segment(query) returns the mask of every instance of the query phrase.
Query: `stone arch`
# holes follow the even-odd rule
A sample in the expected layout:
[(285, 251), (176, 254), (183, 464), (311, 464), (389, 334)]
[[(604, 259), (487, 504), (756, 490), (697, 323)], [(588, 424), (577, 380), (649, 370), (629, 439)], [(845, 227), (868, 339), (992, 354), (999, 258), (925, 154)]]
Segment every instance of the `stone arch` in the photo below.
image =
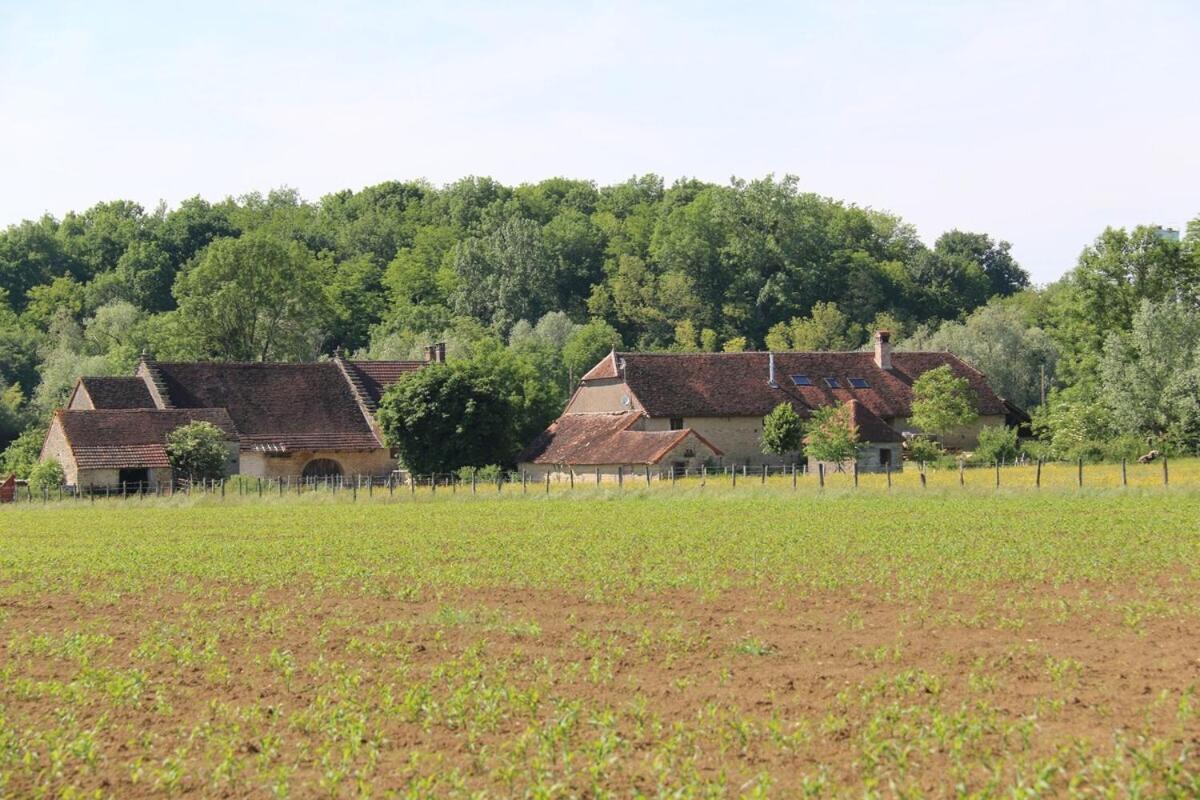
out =
[(314, 479), (339, 478), (343, 476), (343, 469), (339, 462), (335, 460), (327, 458), (316, 458), (309, 461), (303, 468), (302, 475), (303, 479)]

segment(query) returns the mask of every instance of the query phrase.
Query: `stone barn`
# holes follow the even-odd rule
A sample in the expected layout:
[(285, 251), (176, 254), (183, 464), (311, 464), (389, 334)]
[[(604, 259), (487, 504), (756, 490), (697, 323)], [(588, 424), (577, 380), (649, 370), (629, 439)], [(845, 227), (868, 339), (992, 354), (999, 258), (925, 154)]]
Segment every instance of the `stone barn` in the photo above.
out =
[(427, 347), (425, 361), (373, 361), (344, 359), (340, 354), (325, 362), (303, 363), (158, 362), (143, 354), (133, 377), (82, 377), (73, 388), (66, 409), (57, 412), (43, 447), (43, 458), (56, 458), (63, 464), (69, 484), (82, 480), (84, 486), (119, 486), (123, 478), (145, 477), (154, 482), (170, 477), (163, 447), (167, 431), (194, 418), (212, 421), (229, 434), (234, 446), (228, 472), (272, 479), (335, 479), (357, 475), (386, 476), (399, 466), (385, 442), (375, 417), (381, 395), (400, 378), (433, 362), (445, 361), (444, 345)]

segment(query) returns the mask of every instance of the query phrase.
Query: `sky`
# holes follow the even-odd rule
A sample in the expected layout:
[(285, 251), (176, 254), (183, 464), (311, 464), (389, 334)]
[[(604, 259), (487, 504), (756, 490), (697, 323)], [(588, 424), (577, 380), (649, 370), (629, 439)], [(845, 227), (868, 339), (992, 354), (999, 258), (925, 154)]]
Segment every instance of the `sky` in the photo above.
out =
[(1039, 284), (1058, 278), (1105, 227), (1153, 224), (1181, 228), (1200, 214), (1200, 2), (788, 2), (784, 3), (484, 2), (78, 2), (0, 0), (0, 226), (123, 197), (150, 207), (199, 194), (212, 200), (289, 185), (309, 199), (394, 179), (424, 178), (438, 185), (472, 174), (516, 184), (560, 175), (613, 183), (647, 172), (709, 181), (795, 174), (804, 190), (899, 214), (930, 244), (948, 229), (979, 231), (1012, 243), (1013, 253)]

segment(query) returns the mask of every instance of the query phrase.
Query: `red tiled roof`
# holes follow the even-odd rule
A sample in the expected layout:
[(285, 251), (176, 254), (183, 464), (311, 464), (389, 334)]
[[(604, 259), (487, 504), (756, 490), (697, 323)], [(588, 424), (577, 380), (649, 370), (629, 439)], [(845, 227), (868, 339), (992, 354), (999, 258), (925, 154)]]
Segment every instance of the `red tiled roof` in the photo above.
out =
[(603, 465), (612, 464), (656, 464), (679, 444), (690, 437), (705, 445), (719, 456), (721, 451), (690, 429), (667, 431), (637, 431), (627, 429), (642, 416), (638, 412), (566, 414), (554, 422), (517, 458), (518, 462), (545, 464)]
[(143, 409), (154, 408), (155, 404), (143, 379), (139, 377), (82, 377), (80, 382), (90, 398), (95, 409)]
[(165, 449), (167, 434), (179, 427), (195, 421), (209, 422), (219, 427), (231, 442), (237, 440), (237, 431), (227, 412), (219, 407), (181, 410), (131, 409), (62, 410), (55, 413), (80, 468), (132, 468), (169, 466)]
[(901, 434), (856, 400), (851, 400), (848, 404), (851, 414), (852, 423), (857, 428), (859, 441), (880, 443), (893, 442), (902, 442), (903, 438)]
[(165, 446), (161, 444), (144, 444), (142, 445), (116, 445), (100, 447), (77, 447), (72, 450), (78, 467), (82, 469), (105, 468), (114, 469), (171, 467)]
[(219, 407), (227, 409), (239, 432), (246, 438), (259, 437), (281, 441), (298, 436), (346, 437), (355, 442), (374, 441), (372, 449), (381, 446), (367, 422), (350, 386), (338, 365), (331, 361), (316, 363), (267, 363), (159, 362), (155, 366), (174, 408)]
[[(780, 403), (790, 401), (801, 415), (816, 407), (855, 400), (879, 418), (908, 417), (911, 409), (913, 381), (923, 373), (945, 364), (958, 376), (966, 378), (976, 395), (980, 414), (1004, 414), (1003, 403), (987, 384), (983, 375), (950, 353), (892, 352), (892, 370), (882, 370), (875, 364), (873, 352), (775, 352), (776, 388), (768, 385), (770, 355), (765, 352), (682, 354), (615, 353), (605, 357), (583, 380), (617, 376), (620, 363), (624, 365), (624, 379), (650, 416), (764, 416)], [(812, 386), (795, 386), (790, 375), (807, 375)], [(865, 378), (868, 388), (851, 388), (850, 378)], [(841, 388), (829, 388), (823, 380), (827, 377), (836, 378)]]
[(345, 361), (346, 365), (356, 374), (369, 402), (377, 404), (383, 393), (403, 376), (417, 371), (428, 365), (423, 361)]
[(620, 377), (615, 353), (611, 352), (599, 362), (588, 372), (583, 376), (582, 380), (605, 379)]

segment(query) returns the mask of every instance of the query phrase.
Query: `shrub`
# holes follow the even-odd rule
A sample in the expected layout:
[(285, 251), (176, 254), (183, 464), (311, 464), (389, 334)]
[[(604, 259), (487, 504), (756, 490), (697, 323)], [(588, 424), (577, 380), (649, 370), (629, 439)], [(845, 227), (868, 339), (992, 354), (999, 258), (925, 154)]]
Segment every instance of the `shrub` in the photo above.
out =
[(50, 459), (38, 463), (29, 471), (29, 490), (34, 493), (56, 489), (65, 482), (65, 472), (57, 460)]
[(474, 470), (478, 482), (483, 483), (488, 482), (493, 483), (499, 478), (503, 471), (501, 466), (493, 464), (476, 468), (470, 467), (462, 467), (456, 472), (461, 483), (470, 483), (472, 476)]
[(992, 464), (1014, 460), (1019, 453), (1017, 429), (1004, 426), (986, 426), (979, 432), (978, 443), (972, 455), (972, 460), (979, 463)]
[(834, 463), (840, 465), (857, 457), (859, 441), (858, 430), (851, 418), (849, 405), (837, 404), (815, 409), (809, 422), (805, 428), (804, 446), (806, 455), (815, 461)]
[(919, 436), (911, 439), (907, 442), (907, 451), (910, 459), (921, 464), (936, 465), (945, 457), (945, 453), (938, 442), (932, 438), (924, 436)]
[(15, 474), (18, 478), (27, 478), (38, 461), (46, 432), (45, 428), (38, 427), (27, 430), (17, 437), (0, 456), (0, 480), (11, 474)]
[(171, 465), (177, 476), (193, 481), (218, 479), (224, 475), (228, 452), (225, 435), (219, 428), (208, 422), (197, 421), (182, 426), (170, 432), (167, 437), (167, 451)]

